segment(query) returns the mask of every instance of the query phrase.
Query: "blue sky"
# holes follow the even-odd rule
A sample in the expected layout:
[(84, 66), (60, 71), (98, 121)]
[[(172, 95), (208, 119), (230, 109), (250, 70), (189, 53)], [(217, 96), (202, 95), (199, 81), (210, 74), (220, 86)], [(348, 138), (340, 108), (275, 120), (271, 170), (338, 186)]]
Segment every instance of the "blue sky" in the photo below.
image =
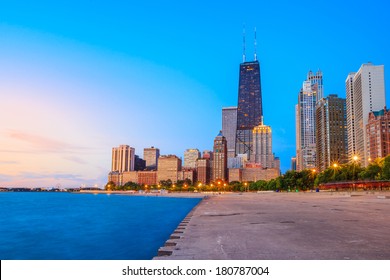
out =
[(294, 109), (299, 91), (308, 71), (323, 70), (325, 96), (332, 93), (345, 97), (344, 81), (349, 72), (357, 71), (362, 63), (369, 62), (385, 65), (385, 81), (389, 80), (387, 68), (390, 63), (390, 29), (389, 4), (384, 1), (237, 1), (233, 2), (207, 1), (69, 1), (8, 1), (0, 4), (0, 185), (25, 186), (55, 186), (104, 185), (111, 163), (111, 148), (125, 143), (136, 148), (136, 154), (142, 155), (144, 147), (157, 146), (163, 154), (183, 155), (186, 148), (212, 149), (213, 140), (221, 128), (221, 107), (237, 105), (239, 63), (242, 59), (242, 27), (245, 22), (247, 38), (247, 60), (253, 59), (253, 29), (257, 28), (257, 52), (261, 67), (264, 121), (273, 128), (273, 150), (280, 157), (283, 172), (290, 168), (290, 158), (295, 155), (295, 134)]

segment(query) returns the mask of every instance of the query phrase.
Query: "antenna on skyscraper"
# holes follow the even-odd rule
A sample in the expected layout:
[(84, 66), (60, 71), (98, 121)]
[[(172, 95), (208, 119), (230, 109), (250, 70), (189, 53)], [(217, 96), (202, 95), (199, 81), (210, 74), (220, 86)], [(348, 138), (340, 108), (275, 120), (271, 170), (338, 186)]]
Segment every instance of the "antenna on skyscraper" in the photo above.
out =
[(254, 61), (257, 61), (257, 45), (256, 32), (256, 28), (255, 26), (254, 33)]
[(246, 60), (246, 53), (245, 55), (246, 51), (246, 47), (245, 36), (245, 24), (244, 22), (243, 29), (243, 62), (247, 61)]

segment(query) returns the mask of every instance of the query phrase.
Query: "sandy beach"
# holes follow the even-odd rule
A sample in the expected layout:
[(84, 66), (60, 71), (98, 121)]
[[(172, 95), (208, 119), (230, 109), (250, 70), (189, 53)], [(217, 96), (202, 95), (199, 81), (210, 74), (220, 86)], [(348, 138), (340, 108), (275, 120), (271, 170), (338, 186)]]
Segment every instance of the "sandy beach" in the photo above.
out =
[(199, 204), (182, 222), (171, 236), (164, 247), (160, 248), (159, 255), (154, 259), (181, 259), (185, 260), (230, 259), (244, 260), (248, 259), (281, 260), (336, 260), (359, 259), (367, 260), (374, 259), (390, 259), (390, 192), (359, 192), (349, 193), (345, 192), (293, 193), (272, 193), (254, 193), (210, 195)]

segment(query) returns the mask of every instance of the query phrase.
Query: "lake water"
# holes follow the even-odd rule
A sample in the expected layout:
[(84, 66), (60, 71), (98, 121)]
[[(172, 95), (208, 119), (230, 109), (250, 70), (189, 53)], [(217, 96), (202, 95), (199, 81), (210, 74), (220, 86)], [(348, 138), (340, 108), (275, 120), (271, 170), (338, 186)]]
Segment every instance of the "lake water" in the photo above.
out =
[(150, 259), (157, 255), (158, 248), (162, 246), (182, 220), (200, 200), (199, 198), (181, 198), (116, 195), (98, 194), (100, 195), (63, 193), (0, 192), (0, 259), (47, 260), (107, 260), (137, 260)]

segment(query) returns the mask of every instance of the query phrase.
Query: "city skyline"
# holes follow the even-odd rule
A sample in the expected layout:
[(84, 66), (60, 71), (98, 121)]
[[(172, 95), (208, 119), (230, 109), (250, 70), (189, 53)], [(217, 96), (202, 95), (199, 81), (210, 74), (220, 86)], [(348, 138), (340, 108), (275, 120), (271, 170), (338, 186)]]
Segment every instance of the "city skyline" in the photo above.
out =
[[(124, 4), (114, 1), (108, 6), (102, 2), (97, 2), (92, 6), (86, 1), (71, 1), (64, 5), (43, 2), (3, 3), (0, 12), (0, 120), (0, 186), (56, 186), (105, 185), (110, 167), (111, 148), (123, 144), (131, 145), (141, 157), (143, 148), (157, 146), (163, 154), (175, 154), (181, 157), (186, 149), (212, 150), (215, 134), (222, 128), (221, 109), (237, 103), (238, 66), (242, 61), (242, 29), (245, 22), (247, 39), (246, 61), (254, 60), (253, 29), (257, 27), (257, 57), (261, 66), (262, 100), (264, 122), (272, 127), (273, 150), (280, 159), (282, 172), (290, 168), (290, 160), (295, 154), (295, 138), (294, 107), (301, 82), (308, 71), (321, 69), (324, 79), (324, 97), (334, 93), (345, 99), (345, 80), (349, 73), (358, 70), (363, 63), (371, 62), (376, 65), (390, 66), (390, 39), (385, 35), (390, 26), (388, 3), (373, 1), (362, 7), (351, 1), (342, 2), (330, 1), (325, 4), (302, 1), (298, 3), (260, 3), (254, 1), (220, 4), (200, 1), (160, 3), (156, 2)], [(307, 6), (316, 11), (313, 25), (304, 15)], [(316, 43), (309, 46), (304, 40), (311, 40)], [(385, 70), (385, 84), (390, 75)]]

